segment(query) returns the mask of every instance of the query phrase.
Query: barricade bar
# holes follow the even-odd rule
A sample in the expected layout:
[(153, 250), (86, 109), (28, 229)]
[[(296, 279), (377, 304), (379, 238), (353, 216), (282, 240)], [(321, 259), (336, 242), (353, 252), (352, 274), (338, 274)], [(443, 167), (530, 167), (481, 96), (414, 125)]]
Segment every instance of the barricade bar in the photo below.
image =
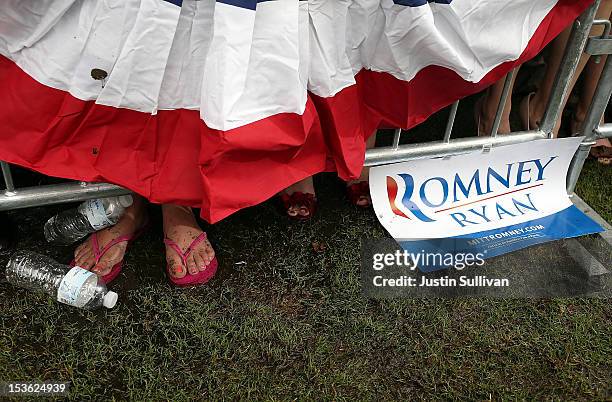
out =
[(516, 69), (513, 69), (507, 74), (505, 79), (501, 97), (497, 108), (494, 123), (490, 135), (492, 137), (497, 137), (500, 124), (507, 99), (510, 93), (511, 88)]
[(457, 109), (458, 111), (459, 101), (457, 101), (452, 104), (449, 116), (446, 127), (443, 141), (447, 143), (449, 142), (451, 137), (452, 131), (456, 117)]
[(21, 188), (15, 190), (11, 192), (0, 193), (0, 211), (33, 207), (39, 206), (74, 202), (101, 197), (106, 197), (129, 194), (129, 191), (121, 187), (115, 185), (104, 183), (95, 183), (91, 184), (87, 183), (70, 182), (60, 184)]
[(389, 147), (380, 147), (367, 150), (365, 161), (365, 166), (374, 166), (426, 158), (441, 157), (476, 151), (493, 147), (546, 139), (547, 135), (540, 131), (527, 131), (509, 134), (493, 138), (489, 137), (474, 137), (455, 139), (449, 142), (442, 141), (407, 145), (404, 145), (397, 148)]
[(5, 183), (6, 188), (6, 192), (10, 193), (14, 192), (15, 189), (13, 180), (9, 164), (3, 161), (0, 161), (0, 165)]
[(552, 138), (554, 129), (557, 122), (561, 115), (561, 107), (565, 98), (568, 94), (570, 86), (589, 36), (593, 21), (596, 11), (600, 4), (600, 0), (596, 0), (579, 18), (574, 24), (565, 53), (561, 62), (545, 112), (540, 127), (543, 132), (547, 133), (550, 138)]
[(597, 56), (606, 55), (612, 53), (612, 38), (590, 38), (587, 44), (585, 51), (588, 54)]
[(400, 140), (401, 139), (402, 129), (398, 128), (399, 129), (395, 129), (394, 134), (393, 142), (393, 146), (396, 150), (399, 146)]
[(602, 133), (602, 131), (609, 134), (610, 124), (599, 127), (599, 124), (607, 106), (612, 93), (612, 57), (608, 57), (604, 67), (586, 116), (580, 131), (585, 137), (571, 163), (567, 181), (567, 188), (569, 194), (573, 193), (586, 159), (587, 158), (591, 147)]
[(593, 26), (598, 25), (603, 25), (604, 29), (603, 34), (598, 38), (589, 38), (585, 48), (585, 53), (595, 56), (595, 62), (600, 64), (601, 56), (602, 55), (608, 54), (612, 53), (612, 42), (611, 38), (607, 38), (609, 35), (612, 28), (612, 25), (610, 21), (606, 19), (593, 20)]
[(595, 130), (598, 139), (608, 138), (612, 138), (612, 123), (608, 123), (601, 126)]

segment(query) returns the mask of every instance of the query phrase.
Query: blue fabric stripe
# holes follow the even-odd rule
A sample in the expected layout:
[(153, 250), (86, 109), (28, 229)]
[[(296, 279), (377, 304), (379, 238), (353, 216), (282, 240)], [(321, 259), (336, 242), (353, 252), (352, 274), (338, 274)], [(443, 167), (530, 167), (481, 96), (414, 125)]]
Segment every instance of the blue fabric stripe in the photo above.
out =
[[(238, 7), (252, 10), (256, 10), (257, 3), (269, 1), (276, 1), (274, 0), (217, 0), (217, 2), (226, 4)], [(412, 7), (422, 6), (428, 3), (450, 4), (453, 0), (394, 0), (395, 4)], [(180, 6), (183, 0), (165, 0)]]
[(257, 9), (256, 8), (257, 3), (259, 3), (269, 1), (275, 1), (273, 0), (217, 0), (217, 2), (235, 6), (242, 8), (253, 10)]
[(424, 4), (430, 3), (449, 4), (453, 1), (451, 0), (394, 0), (394, 3), (400, 5), (412, 7), (416, 7), (426, 5)]
[[(217, 0), (217, 2), (235, 6), (242, 8), (248, 9), (255, 10), (257, 3), (269, 1), (275, 1), (273, 0)], [(394, 0), (395, 4), (412, 7), (422, 6), (428, 3), (450, 4), (453, 0)], [(183, 0), (162, 0), (178, 6), (182, 6)]]
[[(255, 10), (257, 3), (269, 1), (275, 1), (273, 0), (216, 0), (218, 2), (246, 9)], [(395, 4), (412, 7), (417, 7), (422, 6), (428, 3), (450, 4), (453, 0), (393, 0)], [(182, 0), (162, 0), (174, 4), (178, 6), (182, 6)]]

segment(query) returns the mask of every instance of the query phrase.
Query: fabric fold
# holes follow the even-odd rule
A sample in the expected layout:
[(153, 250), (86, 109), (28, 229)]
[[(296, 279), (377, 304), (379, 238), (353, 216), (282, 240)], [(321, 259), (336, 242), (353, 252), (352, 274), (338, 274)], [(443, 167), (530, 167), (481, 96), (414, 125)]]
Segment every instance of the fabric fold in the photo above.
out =
[(4, 0), (0, 16), (0, 159), (54, 176), (86, 181), (108, 181), (128, 188), (158, 203), (173, 203), (201, 208), (201, 216), (213, 223), (243, 208), (262, 202), (294, 182), (324, 170), (335, 170), (345, 181), (359, 176), (363, 163), (366, 139), (380, 126), (410, 128), (456, 100), (485, 88), (517, 65), (534, 56), (584, 10), (593, 0), (518, 0), (510, 2), (499, 0), (400, 0), (173, 0)]

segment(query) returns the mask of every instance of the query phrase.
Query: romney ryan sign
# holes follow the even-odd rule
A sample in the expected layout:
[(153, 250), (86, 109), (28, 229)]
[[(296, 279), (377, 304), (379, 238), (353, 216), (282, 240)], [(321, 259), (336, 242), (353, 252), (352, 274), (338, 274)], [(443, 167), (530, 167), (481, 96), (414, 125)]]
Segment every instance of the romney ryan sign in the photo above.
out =
[[(411, 252), (452, 253), (482, 253), (488, 258), (544, 242), (598, 232), (603, 229), (571, 204), (565, 186), (568, 168), (581, 138), (545, 140), (496, 148), (487, 153), (480, 152), (460, 155), (445, 159), (441, 158), (415, 161), (372, 168), (370, 174), (370, 185), (374, 207), (379, 220), (402, 247)], [(442, 267), (430, 266), (420, 269), (429, 270)]]

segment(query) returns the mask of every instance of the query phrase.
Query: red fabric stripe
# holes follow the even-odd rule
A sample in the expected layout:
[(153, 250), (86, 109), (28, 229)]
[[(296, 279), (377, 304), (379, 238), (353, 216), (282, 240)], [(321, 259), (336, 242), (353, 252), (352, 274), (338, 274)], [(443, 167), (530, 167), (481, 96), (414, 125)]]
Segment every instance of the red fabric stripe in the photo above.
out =
[(325, 170), (327, 152), (314, 105), (309, 100), (304, 115), (281, 114), (226, 132), (209, 129), (202, 121), (197, 111), (187, 110), (161, 111), (155, 116), (127, 109), (117, 109), (79, 100), (67, 93), (47, 87), (35, 81), (8, 59), (0, 57), (0, 77), (9, 77), (0, 88), (0, 159), (36, 170), (47, 175), (85, 181), (106, 181), (126, 187), (157, 203), (173, 203), (201, 208), (202, 218), (214, 223), (238, 210), (264, 201), (283, 188), (304, 178)]
[(332, 98), (310, 97), (303, 117), (292, 113), (281, 114), (226, 132), (212, 130), (203, 123), (197, 111), (183, 110), (161, 111), (155, 116), (126, 109), (117, 109), (79, 100), (67, 93), (39, 84), (6, 58), (0, 57), (0, 159), (36, 170), (48, 175), (86, 181), (107, 181), (126, 187), (158, 203), (173, 203), (201, 208), (201, 217), (213, 223), (240, 209), (262, 202), (290, 184), (321, 171), (335, 169), (342, 179), (358, 178), (363, 163), (366, 138), (382, 124), (408, 128), (420, 123), (433, 113), (458, 99), (479, 91), (494, 82), (515, 66), (534, 56), (593, 1), (589, 0), (560, 0), (539, 27), (520, 59), (497, 67), (477, 84), (467, 82), (451, 70), (434, 66), (425, 68), (410, 82), (401, 81), (387, 74), (363, 71), (356, 76), (357, 85), (347, 88)]

